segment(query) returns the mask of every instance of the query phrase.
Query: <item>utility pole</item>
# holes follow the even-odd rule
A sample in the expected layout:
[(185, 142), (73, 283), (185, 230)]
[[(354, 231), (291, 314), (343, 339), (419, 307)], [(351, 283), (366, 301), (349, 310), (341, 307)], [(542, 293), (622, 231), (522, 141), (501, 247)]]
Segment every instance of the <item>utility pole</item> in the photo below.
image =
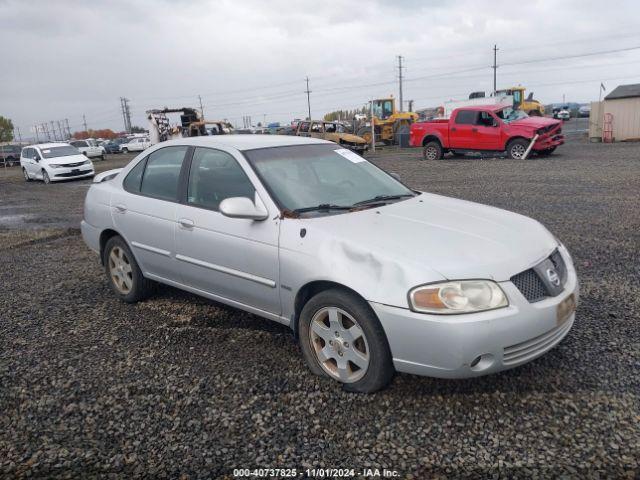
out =
[[(22, 141), (20, 129), (19, 127), (16, 127), (17, 135), (19, 142), (21, 143)], [(15, 134), (14, 137), (15, 139)]]
[(199, 102), (200, 106), (202, 120), (204, 121), (204, 112), (203, 107), (202, 100), (200, 95), (198, 95)]
[(497, 91), (497, 67), (498, 69), (497, 60), (497, 52), (498, 50), (497, 45), (494, 44), (493, 53), (494, 51), (494, 60), (492, 68), (493, 68), (493, 92), (495, 98)]
[(307, 94), (308, 108), (308, 120), (311, 121), (311, 117), (310, 100), (310, 95), (311, 91), (309, 89), (309, 78), (307, 75), (306, 80), (306, 88), (305, 93)]
[(88, 131), (86, 119), (85, 115), (83, 113), (83, 121), (84, 131), (88, 133)]
[(57, 137), (54, 124), (54, 121), (50, 121), (52, 133), (53, 135), (53, 140), (56, 141), (57, 141)]
[(375, 148), (375, 126), (374, 121), (373, 104), (373, 100), (371, 100), (370, 103), (370, 108), (371, 128), (371, 138), (372, 150), (375, 154), (376, 149)]
[(60, 133), (60, 138), (61, 140), (65, 140), (65, 135), (62, 128), (61, 123), (60, 121), (56, 121), (58, 129), (58, 130)]
[(131, 126), (130, 113), (129, 104), (128, 106), (129, 99), (128, 99), (124, 97), (120, 97), (122, 111), (125, 131), (128, 133), (131, 133)]
[(71, 137), (71, 133), (69, 124), (68, 119), (69, 118), (65, 118), (65, 122), (67, 133), (69, 140)]
[(39, 140), (38, 129), (38, 125), (34, 125), (33, 128), (34, 132), (36, 136), (36, 141), (37, 143), (41, 142)]
[(398, 77), (399, 81), (399, 112), (403, 112), (403, 77), (402, 70), (403, 68), (402, 63), (403, 57), (399, 55), (397, 56), (398, 62), (398, 67), (399, 73)]

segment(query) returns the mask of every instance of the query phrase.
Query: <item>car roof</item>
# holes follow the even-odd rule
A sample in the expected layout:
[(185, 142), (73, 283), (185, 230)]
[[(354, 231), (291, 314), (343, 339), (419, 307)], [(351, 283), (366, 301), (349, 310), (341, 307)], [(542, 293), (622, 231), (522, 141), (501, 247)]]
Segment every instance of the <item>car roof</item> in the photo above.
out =
[(331, 144), (332, 142), (314, 138), (285, 135), (232, 135), (221, 135), (190, 137), (162, 142), (162, 145), (169, 145), (173, 144), (180, 145), (204, 146), (209, 147), (221, 146), (242, 151), (247, 150), (285, 146), (290, 146), (310, 144)]
[(41, 149), (62, 146), (69, 146), (70, 144), (66, 142), (52, 142), (48, 143), (42, 143), (29, 145), (23, 148), (31, 148), (36, 147)]

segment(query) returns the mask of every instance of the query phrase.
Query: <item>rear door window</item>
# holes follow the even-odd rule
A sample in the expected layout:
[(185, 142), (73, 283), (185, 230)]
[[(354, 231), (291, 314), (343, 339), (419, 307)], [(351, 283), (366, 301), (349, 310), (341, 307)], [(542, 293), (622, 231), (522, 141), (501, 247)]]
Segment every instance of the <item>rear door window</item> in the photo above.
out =
[(187, 146), (175, 146), (173, 147), (165, 147), (154, 152), (148, 157), (145, 170), (142, 179), (140, 193), (167, 201), (177, 201), (180, 173), (185, 154), (188, 148)]
[(471, 125), (476, 124), (476, 119), (478, 115), (478, 111), (470, 110), (462, 110), (457, 113), (455, 121), (456, 124), (466, 124)]

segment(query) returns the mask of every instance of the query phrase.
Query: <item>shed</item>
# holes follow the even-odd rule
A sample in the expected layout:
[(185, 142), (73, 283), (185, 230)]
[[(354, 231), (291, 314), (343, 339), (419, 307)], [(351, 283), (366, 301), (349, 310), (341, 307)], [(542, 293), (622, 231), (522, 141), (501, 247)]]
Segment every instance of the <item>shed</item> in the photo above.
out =
[[(614, 141), (621, 141), (640, 140), (640, 84), (631, 84), (627, 85), (620, 85), (610, 92), (598, 106), (592, 103), (590, 137), (601, 137), (603, 129), (605, 118), (610, 118), (611, 122), (612, 136)], [(607, 117), (608, 113), (612, 117)]]

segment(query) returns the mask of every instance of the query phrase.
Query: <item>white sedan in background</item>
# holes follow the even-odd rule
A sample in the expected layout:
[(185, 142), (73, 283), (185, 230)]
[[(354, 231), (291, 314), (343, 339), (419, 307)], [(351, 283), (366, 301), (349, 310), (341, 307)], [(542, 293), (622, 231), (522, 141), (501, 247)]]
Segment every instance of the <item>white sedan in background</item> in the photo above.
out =
[(151, 143), (148, 138), (140, 137), (135, 137), (137, 138), (132, 138), (129, 142), (121, 144), (120, 147), (121, 152), (125, 153), (132, 152), (142, 151), (150, 147)]
[(311, 371), (343, 383), (347, 391), (372, 392), (388, 385), (396, 371), (446, 378), (476, 377), (522, 365), (546, 353), (565, 337), (574, 323), (579, 284), (568, 250), (542, 225), (533, 219), (501, 209), (411, 189), (360, 156), (332, 142), (302, 137), (267, 135), (224, 135), (187, 138), (160, 143), (137, 157), (124, 169), (99, 174), (86, 195), (82, 233), (87, 246), (98, 252), (113, 292), (125, 302), (135, 302), (147, 296), (152, 280), (180, 288), (290, 326), (297, 338)]
[(84, 155), (88, 158), (99, 158), (104, 161), (105, 152), (104, 148), (96, 145), (91, 141), (87, 140), (76, 140), (69, 142), (71, 146), (76, 148)]
[(24, 147), (21, 153), (20, 164), (26, 181), (41, 180), (47, 184), (51, 182), (76, 178), (84, 178), (93, 177), (95, 173), (92, 161), (72, 145), (64, 143), (48, 143)]

